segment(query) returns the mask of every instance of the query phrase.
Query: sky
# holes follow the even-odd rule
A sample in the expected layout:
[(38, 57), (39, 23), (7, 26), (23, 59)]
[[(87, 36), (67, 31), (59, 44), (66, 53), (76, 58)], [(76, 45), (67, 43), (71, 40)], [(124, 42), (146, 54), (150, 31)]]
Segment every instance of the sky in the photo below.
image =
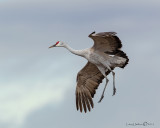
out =
[[(112, 128), (123, 127), (133, 127), (126, 124), (131, 123), (141, 123), (146, 122), (155, 124), (146, 127), (153, 128), (160, 128), (160, 104), (159, 100), (160, 94), (159, 78), (160, 67), (160, 40), (159, 36), (160, 30), (160, 1), (156, 0), (133, 0), (135, 1), (121, 0), (117, 1), (113, 0), (95, 0), (91, 1), (81, 0), (26, 0), (0, 0), (0, 89), (0, 128), (65, 128), (63, 127), (72, 128), (90, 127), (95, 128), (99, 127), (104, 128), (108, 127)], [(92, 47), (93, 41), (88, 36), (92, 31), (101, 32), (114, 31), (118, 33), (117, 36), (121, 39), (123, 46), (123, 51), (126, 52), (130, 60), (128, 65), (123, 69), (115, 68), (117, 94), (112, 97), (112, 75), (108, 75), (109, 81), (102, 103), (97, 103), (101, 95), (105, 81), (100, 85), (93, 100), (95, 105), (93, 110), (85, 114), (76, 110), (75, 99), (76, 78), (77, 74), (84, 66), (87, 62), (85, 59), (71, 54), (70, 52), (63, 48), (59, 48), (47, 49), (57, 41), (63, 41), (67, 43), (75, 49), (82, 49)], [(145, 126), (134, 126), (140, 128)]]

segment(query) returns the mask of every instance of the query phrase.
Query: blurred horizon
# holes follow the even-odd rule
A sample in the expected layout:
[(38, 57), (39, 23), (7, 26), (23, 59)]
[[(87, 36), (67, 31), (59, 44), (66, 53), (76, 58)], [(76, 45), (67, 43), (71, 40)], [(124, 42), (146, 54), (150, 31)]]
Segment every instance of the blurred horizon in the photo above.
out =
[[(1, 57), (0, 69), (0, 128), (51, 128), (55, 127), (62, 128), (66, 127), (73, 128), (90, 127), (94, 128), (101, 127), (103, 128), (108, 127), (112, 128), (125, 127), (127, 123), (141, 123), (145, 122), (154, 123), (154, 126), (147, 126), (154, 128), (160, 128), (160, 105), (158, 97), (160, 97), (159, 75), (159, 70), (160, 60), (158, 59), (160, 54), (160, 40), (159, 36), (160, 30), (160, 1), (154, 0), (150, 1), (138, 0), (131, 1), (123, 0), (116, 1), (110, 0), (89, 1), (81, 0), (73, 1), (75, 0), (30, 0), (26, 1), (18, 0), (0, 0), (0, 45), (0, 59)], [(106, 90), (104, 99), (101, 103), (97, 103), (101, 95), (105, 82), (101, 83), (94, 97), (94, 109), (87, 113), (81, 113), (76, 110), (75, 99), (76, 78), (79, 71), (84, 67), (87, 62), (85, 59), (71, 54), (70, 52), (63, 48), (57, 48), (49, 49), (47, 48), (59, 40), (67, 43), (75, 49), (82, 49), (92, 47), (93, 41), (88, 36), (92, 31), (100, 32), (115, 31), (122, 42), (122, 49), (128, 56), (130, 60), (128, 65), (123, 69), (115, 68), (117, 93), (113, 98), (112, 93), (112, 75), (109, 75), (109, 82)], [(136, 126), (140, 128), (144, 126)]]

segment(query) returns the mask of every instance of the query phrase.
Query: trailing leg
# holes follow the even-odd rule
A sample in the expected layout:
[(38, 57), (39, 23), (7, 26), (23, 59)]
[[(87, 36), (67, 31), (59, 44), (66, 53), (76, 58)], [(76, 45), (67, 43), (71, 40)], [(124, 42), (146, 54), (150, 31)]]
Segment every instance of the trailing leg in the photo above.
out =
[(115, 83), (115, 72), (113, 72), (111, 68), (107, 65), (106, 64), (107, 68), (107, 71), (108, 69), (111, 73), (112, 71), (113, 79), (113, 95), (111, 96), (114, 96), (116, 92)]
[(114, 96), (116, 92), (115, 83), (115, 74), (112, 70), (113, 80), (113, 95), (111, 96)]
[(108, 81), (107, 77), (105, 77), (106, 79), (106, 83), (101, 96), (100, 100), (97, 102), (100, 103), (101, 102), (104, 96), (104, 93), (109, 80)]

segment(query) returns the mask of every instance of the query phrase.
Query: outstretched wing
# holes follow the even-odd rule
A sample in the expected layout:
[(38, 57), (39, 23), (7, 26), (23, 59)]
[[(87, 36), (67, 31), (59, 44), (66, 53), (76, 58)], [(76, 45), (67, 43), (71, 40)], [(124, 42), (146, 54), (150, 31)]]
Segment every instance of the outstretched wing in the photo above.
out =
[(88, 62), (82, 70), (78, 73), (77, 78), (76, 95), (76, 106), (78, 111), (80, 108), (81, 113), (82, 112), (83, 108), (85, 112), (87, 112), (87, 107), (90, 112), (92, 106), (93, 109), (94, 105), (92, 98), (93, 98), (97, 88), (98, 88), (99, 85), (102, 81), (104, 77), (99, 70), (95, 65), (89, 62)]
[(114, 53), (115, 52), (118, 50), (122, 47), (122, 44), (119, 38), (117, 37), (115, 32), (103, 32), (95, 34), (95, 32), (92, 33), (88, 36), (94, 40), (94, 44), (92, 48), (96, 50), (98, 50), (102, 52)]

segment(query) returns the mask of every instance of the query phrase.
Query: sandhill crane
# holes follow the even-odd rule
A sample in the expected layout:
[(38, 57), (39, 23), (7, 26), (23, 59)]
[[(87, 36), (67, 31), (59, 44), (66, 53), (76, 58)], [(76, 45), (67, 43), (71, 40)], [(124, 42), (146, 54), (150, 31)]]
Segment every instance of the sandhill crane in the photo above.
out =
[(75, 50), (73, 49), (65, 43), (61, 41), (55, 42), (57, 43), (53, 45), (48, 48), (57, 47), (64, 47), (70, 51), (72, 53), (85, 58), (89, 61), (88, 62), (84, 67), (82, 70), (80, 70), (77, 76), (77, 80), (76, 93), (75, 91), (76, 97), (76, 108), (82, 112), (84, 108), (84, 112), (87, 112), (87, 108), (90, 111), (94, 106), (92, 98), (93, 98), (97, 88), (104, 78), (106, 79), (106, 83), (104, 88), (100, 99), (99, 102), (103, 99), (105, 90), (108, 82), (107, 75), (111, 72), (112, 72), (113, 78), (113, 94), (114, 96), (116, 92), (115, 83), (115, 77), (114, 68), (117, 67), (123, 68), (127, 65), (129, 60), (127, 56), (124, 52), (120, 50), (122, 46), (120, 39), (117, 37), (115, 32), (105, 32), (97, 33), (93, 32), (88, 36), (93, 39), (94, 43), (93, 47), (81, 50)]

